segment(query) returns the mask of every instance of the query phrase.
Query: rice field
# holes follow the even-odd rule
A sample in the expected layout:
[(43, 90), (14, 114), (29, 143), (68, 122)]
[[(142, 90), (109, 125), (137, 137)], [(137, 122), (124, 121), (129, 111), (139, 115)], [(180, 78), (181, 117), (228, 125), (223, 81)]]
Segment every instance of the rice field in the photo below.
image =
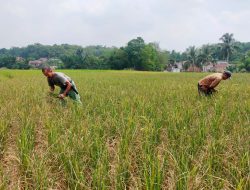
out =
[(77, 107), (67, 98), (67, 106), (62, 106), (57, 98), (48, 95), (48, 88), (46, 79), (40, 71), (20, 71), (0, 70), (0, 189), (89, 189), (116, 190), (131, 189), (147, 190), (174, 189), (180, 190), (191, 189), (225, 189), (250, 190), (250, 74), (234, 74), (232, 80), (223, 81), (217, 88), (219, 93), (212, 97), (199, 97), (197, 91), (197, 81), (208, 73), (169, 73), (122, 71), (97, 71), (65, 70), (64, 73), (72, 77), (76, 84), (80, 93), (83, 105)]

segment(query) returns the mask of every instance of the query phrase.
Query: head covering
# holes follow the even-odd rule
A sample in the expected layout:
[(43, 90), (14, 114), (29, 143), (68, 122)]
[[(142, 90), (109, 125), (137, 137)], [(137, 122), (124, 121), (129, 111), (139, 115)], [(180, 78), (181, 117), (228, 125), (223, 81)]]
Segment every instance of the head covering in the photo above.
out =
[(225, 71), (222, 73), (228, 76), (229, 79), (232, 75), (233, 74), (229, 71)]

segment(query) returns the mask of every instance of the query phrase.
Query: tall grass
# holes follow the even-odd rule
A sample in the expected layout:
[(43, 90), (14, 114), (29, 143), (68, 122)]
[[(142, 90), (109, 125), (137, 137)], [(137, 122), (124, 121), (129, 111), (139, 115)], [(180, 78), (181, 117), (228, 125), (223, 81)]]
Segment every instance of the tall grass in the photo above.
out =
[[(177, 74), (121, 71), (68, 71), (64, 72), (73, 78), (80, 92), (83, 103), (82, 107), (77, 107), (68, 99), (66, 108), (60, 105), (58, 99), (47, 96), (47, 88), (46, 80), (40, 71), (8, 71), (12, 77), (1, 76), (2, 70), (0, 76), (2, 89), (0, 99), (0, 147), (4, 158), (4, 152), (8, 147), (5, 141), (12, 131), (19, 134), (15, 136), (19, 163), (18, 172), (22, 181), (22, 187), (28, 189), (150, 189), (250, 189), (250, 102), (250, 76), (246, 74), (235, 74), (232, 81), (224, 81), (218, 87), (219, 92), (216, 96), (209, 98), (198, 96), (196, 86), (199, 79), (206, 74), (186, 73)], [(2, 179), (8, 178), (3, 166)]]

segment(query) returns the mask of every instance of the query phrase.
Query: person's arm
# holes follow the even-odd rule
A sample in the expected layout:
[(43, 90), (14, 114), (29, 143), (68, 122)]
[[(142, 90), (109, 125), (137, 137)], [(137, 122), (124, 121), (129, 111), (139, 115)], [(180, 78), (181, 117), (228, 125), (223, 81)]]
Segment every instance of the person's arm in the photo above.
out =
[(209, 89), (213, 89), (219, 84), (221, 80), (220, 79), (216, 79), (210, 84)]
[(50, 88), (50, 92), (54, 92), (55, 87), (51, 80), (48, 78), (47, 77), (48, 84)]
[(50, 85), (50, 92), (54, 92), (55, 88), (53, 84), (51, 87)]
[(62, 94), (59, 95), (60, 98), (62, 98), (66, 97), (68, 92), (71, 90), (72, 85), (67, 79), (66, 83), (66, 87), (67, 86), (65, 90)]

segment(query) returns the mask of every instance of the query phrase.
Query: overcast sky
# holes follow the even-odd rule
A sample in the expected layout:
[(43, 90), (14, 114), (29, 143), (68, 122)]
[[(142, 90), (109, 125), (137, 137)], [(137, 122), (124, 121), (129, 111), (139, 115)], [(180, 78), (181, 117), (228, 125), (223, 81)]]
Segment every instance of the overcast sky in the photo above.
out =
[(250, 42), (250, 0), (0, 0), (0, 48), (9, 48), (15, 46), (24, 46), (35, 43), (50, 44), (48, 45), (65, 43), (85, 46), (90, 45), (125, 46), (128, 41), (139, 36), (140, 36), (147, 42), (159, 42), (162, 49), (183, 51), (190, 45), (200, 46), (203, 44), (219, 42), (219, 38), (226, 32), (233, 33), (236, 40), (246, 42)]

